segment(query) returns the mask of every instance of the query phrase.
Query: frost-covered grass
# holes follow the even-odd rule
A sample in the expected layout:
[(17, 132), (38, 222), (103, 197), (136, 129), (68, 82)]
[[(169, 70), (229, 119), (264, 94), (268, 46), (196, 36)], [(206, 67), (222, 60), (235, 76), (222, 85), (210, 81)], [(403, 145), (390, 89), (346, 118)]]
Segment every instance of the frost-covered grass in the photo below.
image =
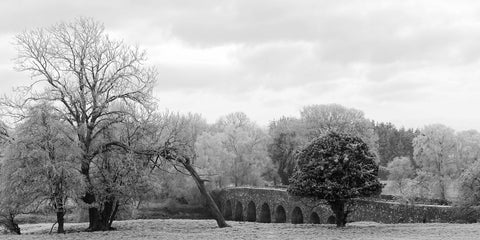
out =
[(103, 239), (107, 240), (134, 239), (244, 239), (347, 239), (435, 239), (456, 239), (460, 240), (480, 238), (480, 224), (449, 224), (443, 223), (421, 224), (382, 224), (363, 222), (348, 224), (344, 229), (338, 229), (331, 225), (319, 225), (303, 224), (299, 225), (287, 224), (272, 224), (241, 222), (229, 222), (233, 227), (220, 229), (216, 227), (215, 221), (211, 220), (133, 220), (129, 221), (120, 221), (113, 224), (117, 231), (87, 233), (80, 231), (86, 228), (87, 223), (71, 223), (66, 225), (66, 230), (70, 232), (65, 235), (48, 234), (51, 224), (28, 224), (20, 225), (24, 234), (20, 236), (8, 235), (0, 235), (0, 239), (63, 239), (67, 240), (74, 239)]

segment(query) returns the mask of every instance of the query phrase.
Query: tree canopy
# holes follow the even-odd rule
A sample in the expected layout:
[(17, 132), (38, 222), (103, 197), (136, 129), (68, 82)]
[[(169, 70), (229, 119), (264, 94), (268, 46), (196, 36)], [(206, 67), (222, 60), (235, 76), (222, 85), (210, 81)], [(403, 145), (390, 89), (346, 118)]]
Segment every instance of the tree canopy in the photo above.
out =
[(196, 144), (196, 150), (198, 154), (197, 164), (201, 167), (205, 174), (212, 175), (217, 187), (223, 187), (233, 183), (234, 186), (249, 185), (257, 186), (262, 184), (262, 171), (269, 161), (266, 146), (268, 135), (265, 133), (243, 113), (238, 112), (229, 114), (219, 119), (214, 125), (211, 130), (200, 135)]
[(374, 157), (367, 145), (358, 137), (331, 132), (314, 140), (304, 148), (300, 150), (296, 156), (297, 160), (297, 166), (294, 173), (291, 178), (288, 192), (293, 195), (305, 197), (314, 197), (327, 200), (337, 217), (337, 226), (344, 226), (349, 210), (345, 209), (345, 205), (349, 199), (376, 195), (380, 193), (382, 186), (377, 177), (378, 171), (378, 166), (375, 162)]

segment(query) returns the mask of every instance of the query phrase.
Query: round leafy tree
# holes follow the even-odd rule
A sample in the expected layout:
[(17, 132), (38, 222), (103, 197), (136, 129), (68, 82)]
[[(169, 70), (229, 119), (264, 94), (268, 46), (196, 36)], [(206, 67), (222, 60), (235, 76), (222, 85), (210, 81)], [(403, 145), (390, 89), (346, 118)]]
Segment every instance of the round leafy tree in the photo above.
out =
[(345, 226), (348, 213), (352, 210), (348, 209), (352, 198), (365, 197), (380, 194), (382, 186), (378, 179), (378, 166), (374, 160), (374, 156), (369, 150), (367, 144), (363, 142), (360, 138), (347, 135), (331, 132), (314, 140), (296, 154), (297, 165), (294, 173), (290, 179), (290, 184), (287, 191), (294, 196), (309, 197), (314, 197), (326, 200), (336, 216), (336, 223), (338, 227)]

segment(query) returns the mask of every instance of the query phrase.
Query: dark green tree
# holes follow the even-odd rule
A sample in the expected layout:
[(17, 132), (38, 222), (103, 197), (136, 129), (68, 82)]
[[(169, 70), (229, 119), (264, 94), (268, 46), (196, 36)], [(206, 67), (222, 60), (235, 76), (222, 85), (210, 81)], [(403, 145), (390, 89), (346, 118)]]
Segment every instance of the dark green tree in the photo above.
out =
[(342, 227), (346, 224), (348, 214), (352, 211), (348, 208), (353, 198), (362, 197), (366, 197), (380, 194), (382, 186), (377, 177), (378, 171), (378, 165), (375, 163), (374, 156), (370, 151), (366, 143), (359, 138), (348, 135), (331, 132), (314, 140), (304, 148), (299, 151), (296, 156), (297, 164), (295, 171), (290, 180), (290, 184), (287, 191), (294, 196), (309, 197), (313, 197), (323, 199), (328, 203), (335, 214), (337, 227)]
[(293, 173), (295, 165), (294, 153), (297, 150), (304, 140), (301, 135), (302, 131), (301, 123), (299, 120), (294, 118), (283, 117), (276, 121), (272, 121), (269, 126), (269, 134), (272, 140), (268, 146), (268, 152), (269, 156), (276, 168), (278, 176), (279, 176), (282, 184), (287, 186), (289, 183), (289, 179)]
[(391, 123), (376, 122), (374, 129), (378, 137), (378, 154), (380, 165), (386, 167), (394, 158), (399, 157), (407, 157), (411, 159), (411, 163), (416, 169), (418, 166), (413, 160), (413, 147), (412, 142), (415, 137), (419, 134), (418, 130), (401, 128), (398, 129)]

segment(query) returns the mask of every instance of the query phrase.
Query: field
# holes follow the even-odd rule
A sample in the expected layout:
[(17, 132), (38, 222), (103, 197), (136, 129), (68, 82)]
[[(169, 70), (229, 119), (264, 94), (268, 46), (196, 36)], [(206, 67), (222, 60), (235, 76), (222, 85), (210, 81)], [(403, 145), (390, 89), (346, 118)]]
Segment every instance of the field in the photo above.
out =
[(65, 235), (48, 234), (52, 224), (27, 224), (21, 225), (23, 235), (0, 235), (0, 239), (27, 240), (58, 239), (70, 240), (77, 239), (100, 239), (105, 240), (136, 239), (256, 239), (334, 239), (338, 240), (345, 239), (429, 239), (456, 239), (460, 240), (473, 239), (480, 239), (480, 224), (449, 224), (443, 223), (421, 224), (381, 224), (366, 222), (353, 223), (341, 230), (331, 225), (317, 225), (303, 224), (299, 225), (287, 224), (272, 224), (241, 222), (228, 222), (233, 226), (229, 228), (219, 229), (213, 220), (131, 220), (129, 221), (119, 221), (113, 224), (117, 231), (88, 233), (80, 231), (86, 228), (86, 223), (72, 223), (66, 225), (66, 230), (70, 232)]

